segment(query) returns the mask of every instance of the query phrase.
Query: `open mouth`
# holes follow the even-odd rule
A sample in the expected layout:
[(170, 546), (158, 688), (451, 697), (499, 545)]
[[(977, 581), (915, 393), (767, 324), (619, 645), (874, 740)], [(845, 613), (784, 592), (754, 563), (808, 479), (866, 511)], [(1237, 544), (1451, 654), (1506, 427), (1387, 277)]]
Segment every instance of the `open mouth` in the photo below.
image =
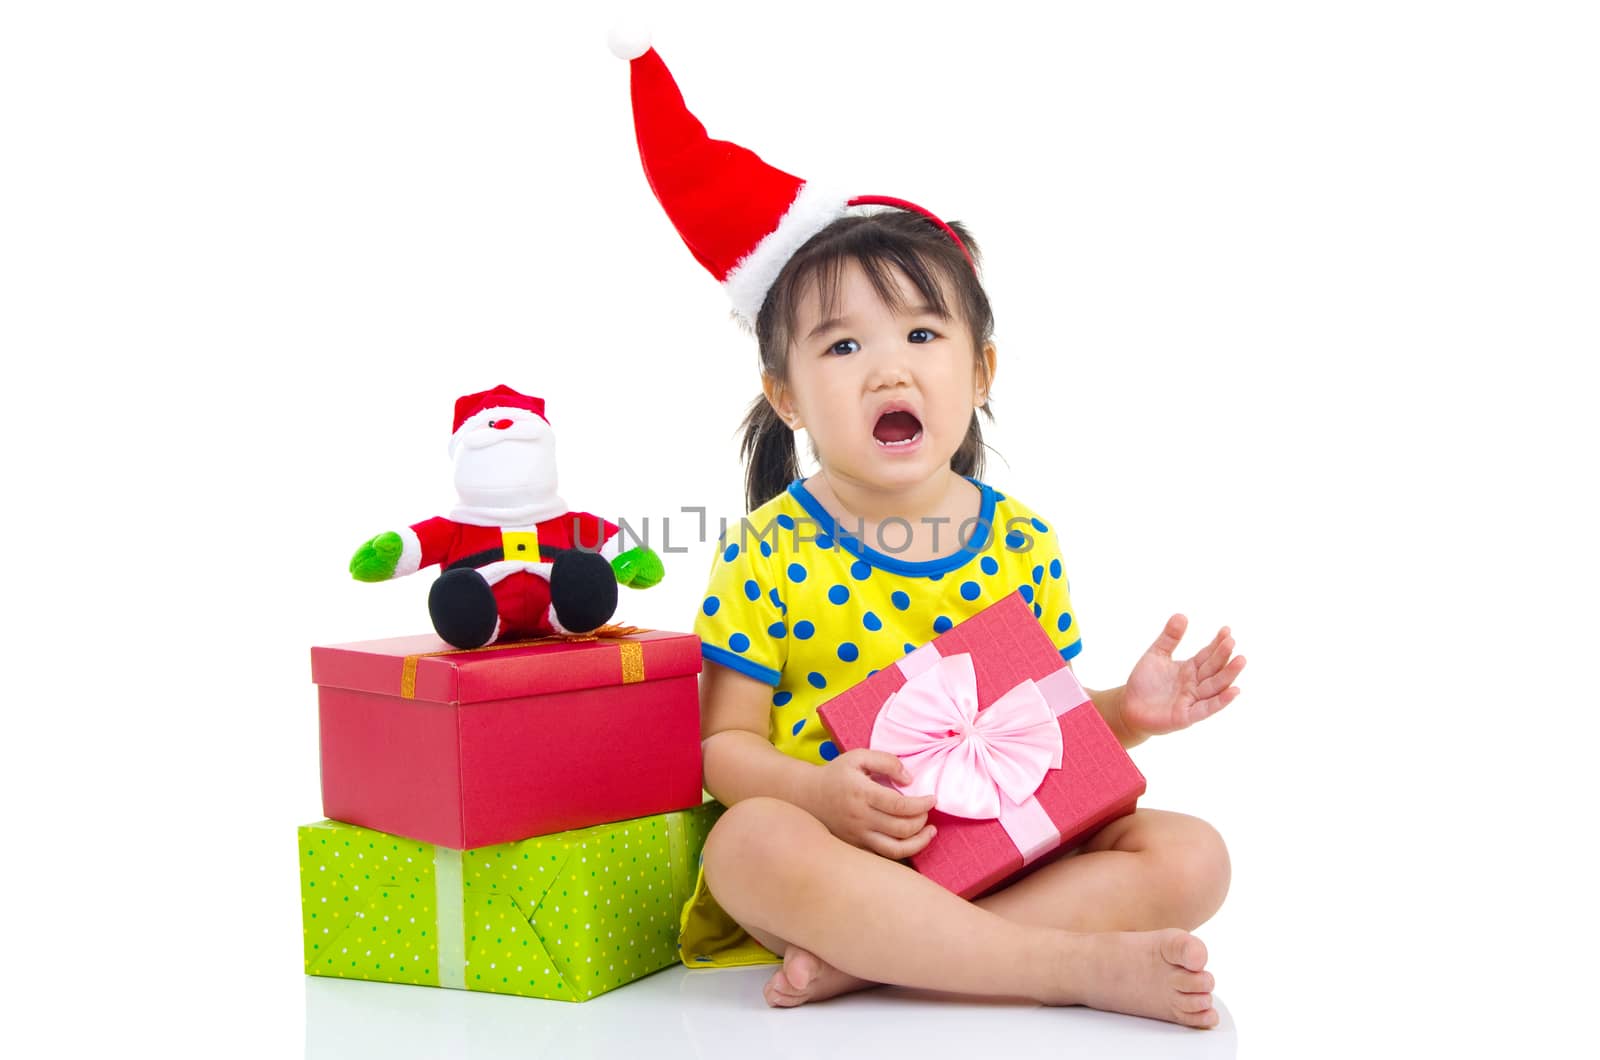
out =
[(881, 415), (874, 426), (873, 435), (880, 445), (890, 448), (906, 447), (915, 443), (922, 436), (922, 425), (917, 417), (909, 411), (901, 410), (893, 410)]

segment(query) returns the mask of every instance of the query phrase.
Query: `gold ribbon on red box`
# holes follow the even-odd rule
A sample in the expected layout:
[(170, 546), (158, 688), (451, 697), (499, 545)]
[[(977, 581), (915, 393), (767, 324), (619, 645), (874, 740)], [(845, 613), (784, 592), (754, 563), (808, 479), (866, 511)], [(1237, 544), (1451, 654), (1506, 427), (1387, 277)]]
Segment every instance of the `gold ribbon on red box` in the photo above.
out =
[(596, 641), (602, 639), (617, 639), (623, 684), (645, 681), (643, 644), (621, 638), (651, 631), (644, 628), (622, 625), (604, 625), (588, 633), (575, 635), (552, 635), (520, 640), (501, 642), (470, 649), (449, 649), (407, 656), (403, 659), (400, 686), (401, 699), (415, 699), (417, 665), (421, 659), (434, 657), (473, 654), (552, 643)]

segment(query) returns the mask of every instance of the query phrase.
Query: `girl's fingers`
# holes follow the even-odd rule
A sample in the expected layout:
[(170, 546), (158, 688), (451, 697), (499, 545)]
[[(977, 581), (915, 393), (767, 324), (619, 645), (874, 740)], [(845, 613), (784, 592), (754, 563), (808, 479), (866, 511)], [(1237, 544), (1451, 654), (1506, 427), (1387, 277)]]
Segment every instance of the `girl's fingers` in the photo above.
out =
[(1209, 677), (1224, 665), (1232, 651), (1234, 644), (1227, 627), (1223, 627), (1209, 645), (1195, 657), (1198, 677), (1202, 679)]
[(913, 856), (922, 851), (935, 836), (936, 830), (932, 824), (928, 824), (910, 838), (897, 838), (878, 832), (868, 832), (864, 839), (864, 847), (885, 857), (897, 860)]
[(1162, 632), (1153, 644), (1150, 651), (1170, 658), (1173, 652), (1178, 646), (1187, 627), (1187, 617), (1181, 614), (1174, 614), (1169, 620)]
[(867, 773), (885, 776), (894, 781), (907, 784), (911, 778), (904, 765), (898, 757), (887, 752), (864, 748), (860, 748), (846, 753)]
[(1240, 690), (1236, 687), (1227, 687), (1219, 694), (1200, 701), (1190, 706), (1186, 712), (1187, 718), (1185, 725), (1191, 725), (1205, 719), (1218, 712), (1230, 703), (1236, 698)]
[(927, 823), (925, 813), (914, 816), (897, 816), (873, 811), (869, 811), (866, 823), (868, 829), (897, 839), (908, 839), (916, 835)]
[(1204, 700), (1215, 696), (1232, 685), (1245, 665), (1245, 657), (1239, 656), (1231, 661), (1226, 668), (1201, 681), (1196, 688), (1195, 694), (1197, 699)]
[(887, 815), (905, 818), (924, 815), (932, 809), (935, 801), (933, 795), (909, 796), (875, 783), (867, 793), (867, 802), (868, 806)]

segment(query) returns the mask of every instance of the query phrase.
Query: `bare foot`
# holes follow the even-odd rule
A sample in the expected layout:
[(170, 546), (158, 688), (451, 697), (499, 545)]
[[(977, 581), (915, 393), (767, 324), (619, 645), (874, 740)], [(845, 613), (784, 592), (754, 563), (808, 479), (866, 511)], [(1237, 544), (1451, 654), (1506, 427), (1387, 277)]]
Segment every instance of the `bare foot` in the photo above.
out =
[(857, 978), (835, 968), (809, 952), (790, 943), (785, 950), (783, 964), (772, 976), (764, 987), (764, 998), (771, 1007), (794, 1007), (810, 1001), (819, 1001), (845, 993), (876, 985), (870, 981)]
[(1221, 1018), (1212, 1004), (1213, 975), (1205, 970), (1206, 948), (1198, 938), (1177, 928), (1150, 932), (1072, 935), (1067, 965), (1068, 991), (1053, 1003), (1082, 1004), (1098, 1009), (1148, 1017), (1200, 1028), (1215, 1027)]

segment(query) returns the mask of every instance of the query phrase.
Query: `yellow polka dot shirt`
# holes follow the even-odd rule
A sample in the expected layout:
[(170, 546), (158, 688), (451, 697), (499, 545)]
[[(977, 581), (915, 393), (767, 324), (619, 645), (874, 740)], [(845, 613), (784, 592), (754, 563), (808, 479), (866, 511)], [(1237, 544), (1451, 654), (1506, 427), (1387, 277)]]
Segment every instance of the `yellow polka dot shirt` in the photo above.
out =
[(770, 739), (783, 752), (811, 762), (829, 761), (839, 753), (817, 715), (816, 707), (1009, 593), (1020, 590), (1065, 660), (1071, 660), (1082, 648), (1054, 528), (1020, 502), (972, 479), (981, 492), (980, 515), (965, 526), (940, 525), (939, 540), (965, 547), (930, 561), (906, 561), (893, 554), (909, 540), (912, 526), (886, 521), (870, 544), (836, 523), (799, 479), (724, 534), (714, 558), (709, 585), (694, 626), (704, 658), (773, 685)]

